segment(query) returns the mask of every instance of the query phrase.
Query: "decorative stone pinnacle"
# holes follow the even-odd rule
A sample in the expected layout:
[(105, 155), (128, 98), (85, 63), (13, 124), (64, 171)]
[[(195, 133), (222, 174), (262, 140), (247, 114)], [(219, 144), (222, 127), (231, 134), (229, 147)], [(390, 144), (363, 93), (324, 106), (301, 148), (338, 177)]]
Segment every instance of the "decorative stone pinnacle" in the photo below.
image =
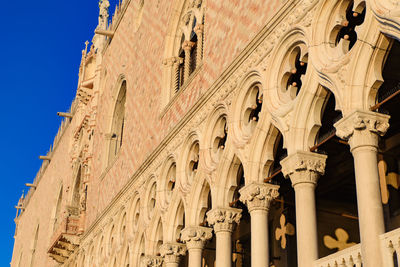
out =
[(189, 227), (182, 230), (181, 235), (181, 239), (186, 245), (188, 250), (193, 249), (202, 249), (207, 241), (211, 239), (212, 237), (212, 230), (211, 228), (196, 226), (194, 227)]
[(145, 256), (142, 260), (142, 266), (145, 267), (161, 267), (163, 263), (163, 258), (159, 256)]
[(209, 224), (213, 226), (216, 233), (220, 231), (227, 231), (232, 232), (235, 223), (238, 224), (240, 223), (241, 215), (242, 210), (234, 208), (217, 208), (210, 210), (207, 214), (207, 220)]
[(279, 193), (278, 191), (280, 187), (276, 185), (264, 183), (258, 183), (254, 182), (244, 187), (239, 191), (240, 195), (240, 201), (246, 204), (250, 212), (257, 210), (264, 210), (268, 211), (270, 206), (271, 201), (278, 197)]
[(167, 263), (179, 263), (180, 257), (185, 255), (186, 253), (186, 247), (184, 244), (178, 243), (166, 243), (162, 245), (161, 244), (160, 250), (161, 256), (164, 257), (164, 261)]
[(351, 149), (361, 146), (378, 146), (378, 136), (383, 136), (386, 132), (389, 127), (389, 123), (388, 123), (390, 116), (370, 111), (365, 111), (357, 110), (349, 115), (343, 118), (334, 125), (336, 129), (336, 135), (341, 138), (349, 141)]
[(325, 170), (327, 156), (320, 154), (311, 152), (301, 151), (297, 151), (296, 153), (289, 156), (282, 160), (280, 163), (282, 167), (282, 172), (286, 178), (290, 178), (292, 183), (293, 188), (296, 184), (304, 183), (311, 183), (316, 185), (318, 180), (319, 176), (324, 174)]

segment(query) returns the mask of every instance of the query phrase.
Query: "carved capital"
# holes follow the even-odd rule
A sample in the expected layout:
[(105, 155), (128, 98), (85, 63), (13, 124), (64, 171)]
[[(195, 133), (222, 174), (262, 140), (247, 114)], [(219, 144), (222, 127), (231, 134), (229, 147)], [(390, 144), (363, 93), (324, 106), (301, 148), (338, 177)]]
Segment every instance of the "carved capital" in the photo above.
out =
[(163, 65), (170, 67), (174, 65), (178, 65), (183, 63), (183, 58), (179, 57), (173, 57), (165, 59), (162, 62)]
[(143, 267), (161, 267), (163, 263), (163, 258), (159, 256), (146, 256), (142, 259), (142, 263), (141, 261)]
[(202, 24), (197, 24), (194, 29), (194, 31), (198, 36), (202, 34), (204, 31), (204, 25)]
[(161, 255), (164, 259), (165, 263), (179, 263), (180, 259), (180, 257), (185, 255), (186, 253), (186, 247), (184, 244), (178, 243), (165, 243), (160, 247), (160, 251)]
[(378, 146), (378, 137), (385, 134), (389, 127), (389, 123), (388, 123), (390, 116), (370, 111), (365, 111), (357, 110), (349, 115), (343, 118), (334, 125), (336, 129), (336, 135), (344, 140), (348, 140), (352, 150), (358, 147), (363, 146), (371, 146), (377, 148)]
[(216, 233), (220, 231), (227, 231), (232, 232), (235, 224), (239, 224), (240, 223), (241, 215), (242, 210), (233, 208), (217, 208), (210, 210), (207, 214), (207, 220), (209, 224), (213, 226)]
[(316, 186), (319, 176), (324, 174), (325, 170), (327, 156), (311, 152), (301, 151), (297, 151), (296, 153), (289, 156), (281, 161), (280, 163), (282, 167), (282, 172), (286, 178), (290, 178), (294, 188), (297, 184), (306, 183), (310, 183)]
[(252, 183), (242, 188), (239, 192), (240, 194), (240, 201), (246, 204), (250, 213), (255, 210), (264, 210), (268, 211), (270, 206), (271, 201), (279, 196), (279, 186), (271, 184), (263, 183)]
[(189, 227), (182, 230), (181, 235), (181, 239), (186, 245), (188, 250), (193, 249), (203, 249), (204, 246), (206, 242), (212, 238), (212, 229), (210, 228), (197, 226), (195, 227)]
[(195, 44), (194, 42), (188, 41), (187, 40), (183, 42), (182, 47), (182, 48), (185, 52), (188, 51), (190, 52), (193, 47)]

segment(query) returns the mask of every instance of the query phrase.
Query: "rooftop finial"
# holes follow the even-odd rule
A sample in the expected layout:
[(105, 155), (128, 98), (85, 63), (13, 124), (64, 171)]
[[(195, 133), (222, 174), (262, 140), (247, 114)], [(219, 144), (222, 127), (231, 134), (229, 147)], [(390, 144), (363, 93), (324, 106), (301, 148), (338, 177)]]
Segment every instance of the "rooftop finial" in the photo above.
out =
[(98, 28), (101, 29), (106, 29), (109, 16), (109, 10), (110, 4), (108, 0), (100, 0), (99, 3), (99, 9), (100, 9), (99, 13), (99, 17)]

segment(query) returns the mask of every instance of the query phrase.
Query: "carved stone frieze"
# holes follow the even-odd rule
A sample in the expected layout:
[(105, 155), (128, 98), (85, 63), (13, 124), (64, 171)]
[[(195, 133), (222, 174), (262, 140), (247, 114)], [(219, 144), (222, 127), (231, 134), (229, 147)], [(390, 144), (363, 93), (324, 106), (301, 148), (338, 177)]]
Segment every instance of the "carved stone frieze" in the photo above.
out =
[(199, 227), (195, 226), (197, 227), (189, 227), (182, 230), (181, 235), (181, 239), (186, 245), (188, 250), (193, 249), (202, 249), (207, 241), (211, 239), (212, 237), (212, 230), (211, 228), (203, 227)]
[(165, 258), (164, 259), (165, 263), (179, 263), (180, 257), (184, 256), (186, 253), (186, 247), (184, 244), (178, 243), (166, 243), (162, 245), (161, 244), (160, 250), (161, 256)]
[(357, 110), (349, 115), (343, 118), (334, 125), (336, 129), (336, 135), (344, 140), (348, 140), (352, 150), (358, 147), (363, 146), (367, 146), (378, 147), (378, 137), (384, 135), (389, 127), (389, 123), (388, 123), (390, 116), (370, 111), (365, 111)]
[(255, 210), (264, 210), (268, 211), (270, 206), (271, 201), (272, 201), (279, 196), (279, 191), (280, 186), (266, 183), (252, 183), (242, 188), (239, 192), (240, 194), (240, 201), (246, 204), (250, 213)]
[(143, 267), (161, 267), (163, 263), (163, 258), (159, 256), (144, 256), (141, 263)]
[(207, 214), (207, 220), (209, 224), (213, 226), (216, 233), (221, 231), (225, 231), (232, 232), (235, 225), (240, 223), (241, 215), (242, 210), (234, 208), (218, 208), (210, 210)]
[(280, 163), (282, 167), (282, 172), (286, 178), (290, 178), (294, 188), (297, 184), (304, 183), (310, 183), (316, 185), (318, 180), (319, 176), (324, 174), (325, 170), (327, 156), (311, 152), (301, 151), (297, 151), (296, 153), (289, 156), (281, 161)]

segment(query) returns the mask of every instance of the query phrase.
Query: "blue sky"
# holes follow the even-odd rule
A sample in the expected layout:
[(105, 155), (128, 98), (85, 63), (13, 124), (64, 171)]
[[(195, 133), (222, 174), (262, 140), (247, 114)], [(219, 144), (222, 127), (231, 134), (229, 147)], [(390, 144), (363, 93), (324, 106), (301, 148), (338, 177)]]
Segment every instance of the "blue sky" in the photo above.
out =
[[(14, 219), (16, 210), (14, 208), (23, 190), (27, 191), (25, 183), (32, 182), (41, 164), (38, 156), (46, 153), (49, 148), (58, 129), (61, 119), (56, 115), (56, 111), (64, 111), (68, 109), (75, 95), (81, 54), (85, 41), (92, 39), (94, 30), (97, 24), (98, 6), (98, 0), (79, 0), (57, 1), (44, 0), (40, 1), (19, 0), (17, 1), (2, 1), (2, 32), (0, 36), (0, 51), (2, 51), (0, 70), (0, 86), (1, 94), (0, 117), (2, 148), (0, 155), (1, 178), (0, 199), (3, 204), (0, 237), (0, 266), (8, 266), (11, 260), (14, 241), (13, 237), (15, 228)], [(116, 0), (110, 1), (112, 6), (110, 10), (114, 10)]]

